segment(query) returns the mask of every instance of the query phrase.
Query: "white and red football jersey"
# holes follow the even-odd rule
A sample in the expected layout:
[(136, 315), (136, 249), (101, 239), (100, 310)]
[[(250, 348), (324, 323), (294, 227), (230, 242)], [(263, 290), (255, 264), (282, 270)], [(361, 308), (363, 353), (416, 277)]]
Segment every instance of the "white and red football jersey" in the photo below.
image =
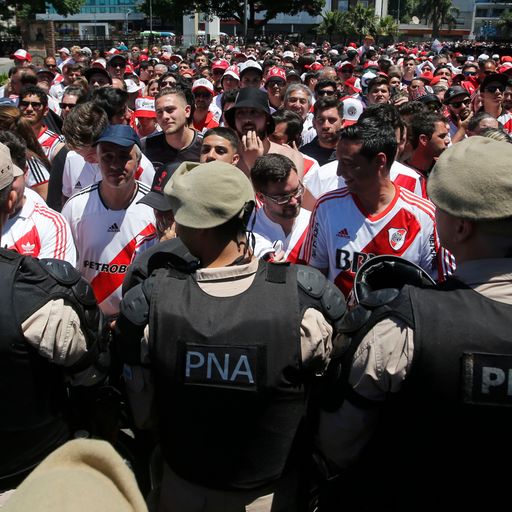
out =
[(303, 153), (300, 154), (303, 156), (304, 164), (303, 176), (305, 177), (309, 172), (316, 172), (314, 171), (320, 168), (319, 164), (317, 160)]
[(510, 134), (512, 134), (512, 114), (508, 112), (505, 112), (496, 119), (503, 125), (503, 129)]
[(110, 210), (103, 203), (99, 193), (99, 182), (72, 196), (63, 207), (62, 213), (69, 222), (78, 253), (77, 267), (82, 276), (91, 284), (98, 303), (103, 313), (108, 316), (118, 314), (121, 297), (121, 286), (128, 267), (136, 256), (158, 241), (156, 233), (153, 209), (146, 205), (137, 203), (150, 189), (138, 181), (138, 191), (127, 209), (119, 210)]
[(47, 158), (52, 161), (55, 156), (57, 147), (61, 144), (65, 142), (64, 137), (50, 130), (45, 126), (43, 126), (40, 131), (38, 135), (38, 141), (42, 148)]
[(344, 188), (327, 193), (318, 200), (311, 217), (309, 231), (303, 247), (302, 259), (314, 267), (321, 269), (328, 269), (328, 278), (336, 284), (347, 297), (352, 288), (354, 277), (358, 269), (369, 257), (388, 254), (402, 257), (418, 265), (431, 275), (437, 277), (439, 266), (438, 258), (439, 246), (435, 227), (434, 206), (431, 202), (395, 185), (395, 196), (386, 209), (377, 215), (369, 215), (364, 211), (357, 198)]
[(265, 212), (263, 207), (256, 210), (253, 231), (255, 239), (255, 244), (254, 253), (256, 257), (260, 258), (270, 253), (284, 251), (286, 260), (291, 263), (296, 263), (300, 255), (301, 249), (307, 234), (311, 212), (302, 208), (295, 220), (291, 232), (286, 236), (281, 226), (270, 219)]
[(26, 194), (25, 204), (19, 212), (13, 217), (9, 218), (4, 227), (2, 234), (2, 244), (22, 255), (27, 255), (39, 258), (51, 258), (65, 260), (75, 266), (76, 262), (76, 252), (70, 227), (64, 216), (40, 202), (35, 202)]
[[(337, 175), (338, 160), (327, 163), (327, 164), (311, 171), (304, 179), (304, 184), (315, 198), (317, 198), (326, 193), (346, 186), (343, 178)], [(394, 160), (390, 170), (390, 179), (396, 184), (422, 197), (426, 198), (426, 183), (417, 171)]]
[[(62, 194), (66, 197), (70, 197), (76, 193), (98, 182), (102, 179), (101, 172), (99, 164), (92, 164), (85, 161), (84, 158), (74, 151), (69, 151), (66, 157), (63, 172), (63, 181)], [(153, 165), (143, 153), (138, 169), (135, 174), (135, 179), (151, 187), (155, 172)]]
[(32, 187), (44, 184), (48, 182), (50, 177), (49, 171), (43, 163), (39, 157), (35, 156), (29, 156), (27, 159), (27, 172), (25, 176), (25, 183), (27, 187)]

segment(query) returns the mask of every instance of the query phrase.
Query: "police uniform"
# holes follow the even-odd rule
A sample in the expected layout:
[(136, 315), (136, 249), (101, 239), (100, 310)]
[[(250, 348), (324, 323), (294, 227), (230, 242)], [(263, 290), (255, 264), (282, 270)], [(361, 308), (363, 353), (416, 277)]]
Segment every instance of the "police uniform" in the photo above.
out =
[[(332, 346), (332, 324), (340, 321), (345, 309), (342, 294), (318, 272), (309, 268), (274, 264), (255, 259), (226, 267), (202, 268), (189, 275), (173, 269), (160, 269), (142, 284), (129, 291), (123, 300), (117, 325), (122, 356), (130, 368), (127, 385), (130, 391), (138, 390), (149, 394), (154, 384), (154, 412), (157, 419), (164, 464), (159, 510), (202, 511), (275, 510), (292, 511), (298, 509), (299, 475), (307, 447), (306, 422), (309, 380), (326, 368)], [(211, 163), (197, 166), (198, 174), (203, 169), (219, 183), (225, 184), (224, 172), (250, 184), (245, 176), (229, 164)], [(138, 370), (132, 368), (150, 363), (152, 382)], [(148, 396), (138, 402), (149, 414)], [(179, 168), (172, 180), (178, 180), (187, 170)], [(145, 330), (142, 345), (136, 328)], [(198, 198), (204, 197), (200, 190), (190, 187)], [(175, 211), (176, 221), (180, 225), (180, 210)]]
[(0, 447), (0, 492), (16, 486), (27, 473), (47, 455), (70, 438), (66, 388), (67, 384), (89, 386), (99, 383), (104, 377), (108, 360), (103, 358), (96, 339), (96, 333), (99, 322), (99, 312), (91, 289), (70, 264), (59, 260), (40, 260), (20, 255), (12, 251), (0, 249), (0, 285), (5, 292), (0, 299), (0, 323), (2, 327), (2, 337), (0, 343)]
[[(377, 507), (396, 510), (416, 510), (492, 508), (508, 499), (508, 472), (498, 468), (512, 453), (510, 431), (512, 424), (512, 386), (509, 382), (512, 365), (512, 258), (482, 258), (478, 252), (471, 259), (466, 256), (457, 268), (456, 275), (440, 285), (423, 287), (406, 286), (400, 291), (388, 290), (371, 293), (345, 320), (342, 330), (352, 342), (342, 361), (338, 402), (321, 414), (318, 443), (332, 474), (338, 474), (337, 490), (347, 509), (373, 510)], [(429, 193), (437, 207), (456, 218), (479, 222), (512, 218), (511, 189), (507, 160), (512, 152), (506, 145), (495, 145), (480, 137), (455, 144), (440, 158), (429, 181)], [(483, 165), (482, 159), (490, 159), (494, 169), (486, 176), (476, 178), (475, 169)], [(490, 196), (500, 201), (492, 205), (484, 194), (486, 187)], [(360, 492), (371, 488), (372, 492), (363, 496)]]

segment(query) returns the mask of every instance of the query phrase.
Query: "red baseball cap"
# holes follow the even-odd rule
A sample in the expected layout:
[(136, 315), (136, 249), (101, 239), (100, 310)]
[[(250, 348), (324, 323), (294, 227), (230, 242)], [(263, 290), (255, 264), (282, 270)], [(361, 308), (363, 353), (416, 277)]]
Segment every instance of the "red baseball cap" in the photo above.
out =
[(346, 87), (353, 91), (353, 93), (361, 93), (362, 91), (361, 87), (360, 86), (360, 82), (359, 78), (353, 76), (345, 81), (344, 84)]
[(14, 53), (10, 55), (10, 59), (22, 61), (26, 61), (31, 62), (32, 58), (31, 54), (25, 50), (23, 49), (19, 49), (14, 52)]
[(218, 60), (214, 60), (211, 67), (212, 70), (217, 69), (221, 69), (225, 71), (229, 67), (229, 63), (227, 60), (223, 59), (216, 59)]
[(285, 82), (286, 82), (286, 74), (285, 70), (279, 67), (275, 66), (269, 68), (266, 78), (266, 83), (267, 83), (272, 80), (274, 81), (279, 80)]

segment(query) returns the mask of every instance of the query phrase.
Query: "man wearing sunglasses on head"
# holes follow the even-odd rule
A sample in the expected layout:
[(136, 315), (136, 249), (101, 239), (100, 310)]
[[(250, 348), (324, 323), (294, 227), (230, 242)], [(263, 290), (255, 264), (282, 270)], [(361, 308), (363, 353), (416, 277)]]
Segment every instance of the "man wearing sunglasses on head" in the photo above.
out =
[(512, 134), (512, 114), (508, 113), (503, 107), (504, 95), (509, 78), (505, 74), (491, 73), (484, 78), (480, 87), (480, 96), (482, 100), (482, 106), (480, 110), (489, 113), (498, 120), (502, 124), (505, 131)]

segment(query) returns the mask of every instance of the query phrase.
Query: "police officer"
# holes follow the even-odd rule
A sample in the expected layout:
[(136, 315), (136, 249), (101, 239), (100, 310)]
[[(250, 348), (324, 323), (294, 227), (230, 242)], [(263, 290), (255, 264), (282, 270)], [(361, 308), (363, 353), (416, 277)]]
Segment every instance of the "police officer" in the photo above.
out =
[[(161, 269), (125, 294), (116, 326), (119, 352), (130, 368), (125, 373), (128, 389), (149, 390), (150, 378), (139, 379), (139, 385), (132, 385), (142, 364), (149, 364), (155, 389), (154, 406), (164, 461), (164, 470), (159, 510), (202, 511), (294, 511), (298, 509), (299, 468), (305, 445), (306, 385), (314, 373), (322, 373), (329, 359), (332, 346), (333, 326), (339, 324), (344, 313), (344, 299), (340, 292), (317, 271), (304, 267), (269, 263), (253, 258), (246, 234), (246, 224), (256, 203), (250, 181), (239, 169), (225, 162), (215, 161), (202, 164), (184, 162), (164, 189), (175, 216), (177, 234), (193, 255), (200, 259), (200, 269), (188, 274), (172, 269)], [(146, 399), (136, 402), (141, 410), (133, 410), (139, 425), (156, 425), (151, 419), (141, 419), (141, 412), (150, 411)]]
[[(7, 491), (17, 486), (30, 470), (52, 451), (68, 440), (72, 433), (68, 415), (67, 383), (77, 386), (91, 386), (102, 381), (108, 359), (101, 351), (96, 339), (96, 332), (99, 321), (98, 309), (92, 291), (70, 264), (60, 260), (37, 260), (0, 247), (0, 323), (1, 329), (0, 348), (0, 504)], [(23, 171), (14, 166), (7, 146), (0, 144), (0, 229), (4, 224), (16, 201), (16, 193), (12, 188), (13, 177), (23, 175)]]
[(512, 247), (512, 177), (510, 170), (512, 147), (505, 143), (474, 137), (453, 145), (441, 155), (428, 180), (428, 194), (437, 207), (436, 218), (441, 243), (456, 257), (457, 269), (454, 277), (439, 285), (373, 291), (345, 318), (342, 329), (352, 342), (342, 361), (342, 379), (339, 395), (344, 399), (320, 417), (319, 444), (339, 493), (338, 507), (342, 503), (347, 510), (375, 510), (376, 505), (383, 510), (473, 510), (478, 507), (490, 510), (509, 501), (509, 473), (506, 465), (512, 454), (510, 435), (512, 424)]

